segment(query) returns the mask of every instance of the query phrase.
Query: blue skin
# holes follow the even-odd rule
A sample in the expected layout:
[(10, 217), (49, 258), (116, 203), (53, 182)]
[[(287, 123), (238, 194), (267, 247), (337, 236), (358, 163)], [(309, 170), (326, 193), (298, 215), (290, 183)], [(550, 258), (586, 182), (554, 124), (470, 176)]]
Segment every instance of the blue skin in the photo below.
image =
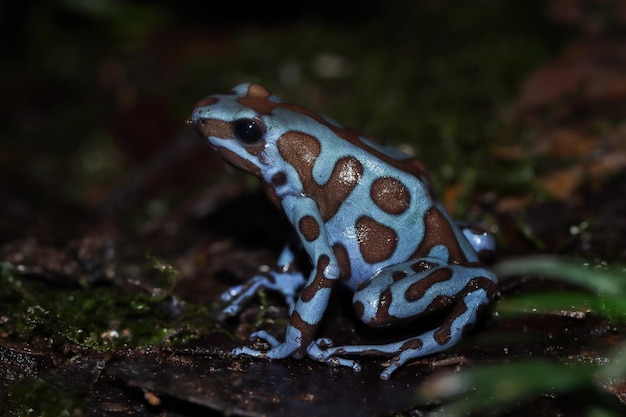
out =
[[(261, 178), (270, 198), (281, 207), (296, 231), (296, 238), (285, 247), (278, 260), (276, 269), (253, 277), (245, 283), (231, 288), (221, 296), (227, 304), (221, 316), (236, 316), (249, 299), (262, 289), (275, 290), (282, 294), (291, 311), (283, 342), (264, 331), (255, 332), (251, 337), (264, 340), (272, 346), (267, 352), (244, 347), (235, 348), (231, 354), (275, 359), (308, 356), (317, 361), (360, 369), (359, 363), (349, 357), (361, 355), (378, 355), (392, 357), (380, 377), (386, 379), (407, 361), (447, 349), (455, 344), (476, 321), (479, 309), (486, 306), (496, 294), (496, 276), (480, 264), (476, 252), (493, 249), (493, 237), (458, 226), (434, 196), (425, 172), (418, 161), (394, 148), (379, 145), (327, 118), (281, 100), (259, 85), (243, 84), (236, 87), (230, 95), (210, 96), (197, 104), (189, 121), (227, 161)], [(376, 328), (422, 318), (439, 309), (449, 311), (447, 318), (429, 332), (389, 344), (334, 346), (328, 338), (315, 338), (333, 287), (338, 281), (354, 292), (353, 303), (361, 321)], [(312, 261), (313, 269), (308, 278), (294, 268), (295, 257), (303, 249)]]

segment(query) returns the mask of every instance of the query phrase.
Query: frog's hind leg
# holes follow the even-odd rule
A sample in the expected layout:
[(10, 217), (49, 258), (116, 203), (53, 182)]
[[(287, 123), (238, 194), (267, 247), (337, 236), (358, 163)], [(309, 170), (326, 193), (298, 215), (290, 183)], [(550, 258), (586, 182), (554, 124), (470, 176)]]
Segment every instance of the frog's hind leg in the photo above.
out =
[(454, 306), (450, 314), (440, 326), (417, 337), (410, 338), (402, 341), (395, 351), (387, 352), (394, 354), (393, 358), (381, 374), (381, 379), (388, 379), (393, 372), (409, 360), (439, 352), (447, 349), (458, 343), (461, 337), (471, 330), (476, 321), (482, 307), (484, 307), (489, 303), (490, 299), (487, 293), (484, 289), (480, 289), (466, 296), (458, 301)]
[(379, 345), (353, 345), (330, 347), (327, 340), (319, 339), (315, 349), (316, 359), (327, 362), (350, 366), (351, 362), (342, 356), (363, 355), (392, 356), (390, 363), (381, 374), (381, 378), (386, 379), (397, 369), (409, 360), (445, 350), (457, 343), (464, 334), (468, 332), (476, 321), (481, 309), (489, 303), (496, 291), (496, 278), (491, 272), (477, 265), (438, 265), (427, 259), (422, 259), (420, 268), (424, 269), (409, 276), (409, 271), (419, 269), (415, 261), (394, 267), (384, 270), (355, 293), (354, 300), (355, 308), (364, 322), (375, 327), (388, 325), (401, 320), (419, 318), (442, 309), (451, 308), (440, 326), (420, 335), (396, 342)]

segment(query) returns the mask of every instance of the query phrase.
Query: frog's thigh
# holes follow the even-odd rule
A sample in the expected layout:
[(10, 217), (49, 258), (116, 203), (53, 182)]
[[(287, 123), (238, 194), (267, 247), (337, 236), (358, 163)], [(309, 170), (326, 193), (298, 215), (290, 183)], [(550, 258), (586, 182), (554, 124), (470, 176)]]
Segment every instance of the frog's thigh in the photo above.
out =
[(354, 294), (353, 303), (355, 310), (363, 322), (373, 327), (382, 327), (401, 321), (416, 319), (423, 315), (442, 310), (472, 293), (481, 300), (478, 305), (489, 302), (495, 292), (495, 278), (491, 272), (479, 266), (469, 265), (448, 265), (435, 258), (425, 258), (392, 266), (384, 269), (361, 285)]
[(492, 297), (490, 288), (495, 288), (495, 282), (489, 277), (483, 277), (494, 286), (487, 284), (458, 299), (447, 316), (439, 327), (422, 334), (396, 342), (378, 345), (359, 345), (341, 346), (328, 348), (325, 352), (326, 357), (341, 357), (341, 355), (375, 355), (394, 356), (381, 375), (381, 379), (388, 379), (392, 373), (409, 360), (442, 351), (456, 344), (461, 337), (474, 323), (481, 307), (486, 306)]

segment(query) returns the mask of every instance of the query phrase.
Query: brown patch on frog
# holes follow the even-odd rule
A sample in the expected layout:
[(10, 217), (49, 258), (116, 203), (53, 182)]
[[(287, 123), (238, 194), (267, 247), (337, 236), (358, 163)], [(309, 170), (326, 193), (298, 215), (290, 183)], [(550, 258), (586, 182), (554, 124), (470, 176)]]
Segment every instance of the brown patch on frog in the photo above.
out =
[(377, 328), (386, 326), (398, 320), (389, 314), (389, 308), (391, 304), (393, 298), (392, 293), (390, 288), (387, 288), (381, 293), (379, 298), (378, 307), (376, 311), (376, 315), (368, 322), (365, 323), (371, 327)]
[(277, 141), (277, 146), (282, 158), (293, 166), (297, 170), (300, 177), (312, 180), (312, 170), (316, 160), (321, 152), (321, 145), (318, 139), (313, 136), (301, 132), (293, 131), (288, 131), (281, 136)]
[(441, 265), (437, 264), (423, 260), (419, 260), (413, 264), (412, 263), (411, 268), (414, 272), (419, 273), (429, 270), (433, 269), (440, 266)]
[(358, 317), (361, 318), (363, 317), (364, 311), (365, 309), (363, 304), (361, 301), (357, 301), (353, 303), (353, 308)]
[(358, 218), (355, 225), (357, 238), (360, 251), (365, 261), (372, 264), (384, 261), (390, 258), (393, 254), (396, 248), (398, 241), (398, 237), (395, 231), (391, 228), (386, 226), (367, 216), (363, 216)]
[(394, 283), (400, 281), (408, 276), (408, 273), (404, 271), (394, 271), (391, 277)]
[(449, 250), (449, 259), (445, 260), (448, 263), (462, 263), (467, 264), (467, 258), (460, 247), (453, 230), (447, 218), (435, 207), (430, 207), (424, 216), (424, 236), (419, 246), (410, 258), (417, 259), (428, 256), (432, 248), (438, 245), (443, 245)]
[(370, 278), (360, 283), (359, 284), (356, 291), (361, 291), (371, 285), (373, 281), (372, 278)]
[(252, 82), (249, 86), (248, 91), (248, 96), (252, 97), (265, 98), (269, 98), (272, 94), (267, 88), (259, 84), (253, 83)]
[(198, 133), (205, 139), (211, 136), (223, 139), (228, 139), (233, 138), (233, 132), (231, 123), (216, 119), (199, 118), (196, 123), (195, 127)]
[(218, 147), (217, 150), (218, 152), (223, 158), (225, 160), (231, 164), (252, 174), (257, 176), (261, 176), (261, 172), (259, 168), (255, 165), (249, 161), (241, 157), (237, 154), (226, 148)]
[(236, 100), (242, 105), (252, 109), (259, 114), (269, 115), (277, 107), (277, 103), (268, 100), (272, 93), (260, 84), (249, 84), (247, 95)]
[(315, 163), (321, 152), (321, 145), (318, 139), (302, 132), (290, 131), (282, 135), (277, 142), (277, 147), (282, 158), (296, 169), (303, 186), (303, 193), (312, 198), (317, 202), (323, 221), (327, 221), (335, 215), (341, 205), (359, 183), (363, 173), (363, 166), (358, 160), (352, 157), (344, 157), (339, 159), (335, 165), (328, 181), (321, 185), (316, 182), (312, 173)]
[(322, 255), (318, 260), (317, 265), (315, 270), (316, 274), (312, 282), (305, 286), (300, 295), (300, 299), (305, 302), (311, 301), (319, 290), (323, 288), (331, 288), (334, 284), (335, 280), (324, 277), (324, 271), (330, 262), (330, 258), (326, 255)]
[(483, 290), (485, 291), (488, 299), (491, 300), (496, 297), (497, 291), (497, 284), (492, 280), (486, 277), (480, 276), (471, 279), (459, 293), (462, 294), (467, 294), (474, 291)]
[(433, 337), (436, 342), (441, 345), (444, 345), (450, 340), (451, 336), (451, 330), (449, 326), (445, 326), (445, 327), (442, 326), (435, 331)]
[(287, 183), (287, 177), (285, 173), (281, 171), (282, 172), (278, 172), (272, 176), (271, 181), (272, 185), (276, 187), (281, 186)]
[(424, 297), (425, 293), (434, 285), (440, 282), (444, 282), (448, 280), (453, 276), (453, 272), (448, 268), (441, 268), (435, 270), (424, 278), (420, 279), (408, 287), (404, 294), (405, 301), (414, 302)]
[(435, 331), (433, 336), (435, 341), (440, 345), (444, 345), (450, 341), (451, 335), (451, 327), (454, 321), (468, 310), (467, 306), (462, 299), (458, 301), (451, 313), (444, 321), (440, 327)]
[(393, 178), (387, 177), (383, 177), (375, 180), (372, 185), (370, 191), (370, 195), (375, 204), (384, 211), (390, 214), (398, 215), (404, 212), (410, 206), (411, 197), (407, 187), (401, 182)]
[(299, 220), (298, 224), (298, 228), (300, 232), (307, 241), (311, 242), (315, 240), (319, 237), (320, 233), (320, 226), (315, 218), (309, 215), (305, 215)]
[(318, 189), (318, 202), (320, 196), (322, 199), (322, 206), (320, 209), (323, 217), (326, 221), (334, 216), (343, 202), (347, 198), (362, 179), (363, 171), (363, 166), (358, 160), (352, 157), (342, 157), (336, 163), (329, 179), (326, 183)]
[(340, 243), (335, 243), (332, 247), (333, 252), (338, 263), (340, 268), (340, 279), (344, 281), (351, 279), (351, 267), (349, 255), (344, 245)]
[(427, 315), (441, 310), (449, 306), (455, 302), (456, 298), (454, 297), (443, 295), (437, 295), (433, 300), (420, 315)]
[(315, 336), (316, 331), (319, 323), (312, 325), (304, 321), (300, 315), (297, 310), (294, 310), (290, 317), (289, 324), (293, 327), (300, 331), (301, 335), (300, 347), (291, 355), (297, 359), (302, 359), (306, 353), (306, 349)]
[(417, 338), (413, 338), (405, 341), (401, 346), (399, 350), (401, 351), (410, 350), (418, 350), (422, 349), (423, 345), (423, 343), (421, 339)]
[(275, 189), (277, 187), (286, 184), (287, 180), (287, 177), (285, 173), (281, 171), (273, 175), (269, 183), (263, 182), (262, 184), (265, 191), (268, 197), (273, 204), (281, 210), (281, 200), (278, 196)]

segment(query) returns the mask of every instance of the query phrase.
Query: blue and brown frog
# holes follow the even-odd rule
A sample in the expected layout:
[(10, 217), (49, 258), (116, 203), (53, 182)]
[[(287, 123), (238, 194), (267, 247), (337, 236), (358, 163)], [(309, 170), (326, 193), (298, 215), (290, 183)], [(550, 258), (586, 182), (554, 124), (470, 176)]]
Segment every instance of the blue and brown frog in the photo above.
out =
[[(222, 299), (228, 303), (222, 312), (224, 316), (237, 316), (245, 303), (263, 288), (282, 293), (290, 309), (290, 319), (282, 341), (261, 330), (250, 336), (266, 341), (272, 347), (266, 351), (243, 347), (234, 348), (232, 354), (274, 359), (307, 356), (317, 361), (360, 369), (360, 365), (352, 358), (359, 355), (377, 355), (391, 357), (381, 376), (384, 380), (407, 361), (447, 349), (456, 343), (476, 322), (480, 311), (490, 303), (497, 291), (497, 277), (480, 263), (476, 252), (492, 249), (493, 237), (460, 226), (452, 219), (436, 197), (422, 163), (395, 148), (376, 144), (359, 133), (317, 113), (281, 100), (260, 84), (240, 84), (230, 94), (209, 96), (196, 104), (189, 122), (226, 161), (260, 178), (270, 199), (282, 209), (297, 233), (296, 244), (288, 244), (279, 257), (276, 269), (256, 276), (224, 293)], [(434, 312), (447, 311), (447, 315), (429, 331), (396, 342), (384, 344), (333, 346), (330, 339), (316, 337), (334, 285), (343, 285), (353, 292), (353, 307), (361, 321), (373, 327), (383, 327), (423, 318)], [(306, 277), (295, 269), (295, 258), (302, 249), (312, 261), (312, 271)]]

